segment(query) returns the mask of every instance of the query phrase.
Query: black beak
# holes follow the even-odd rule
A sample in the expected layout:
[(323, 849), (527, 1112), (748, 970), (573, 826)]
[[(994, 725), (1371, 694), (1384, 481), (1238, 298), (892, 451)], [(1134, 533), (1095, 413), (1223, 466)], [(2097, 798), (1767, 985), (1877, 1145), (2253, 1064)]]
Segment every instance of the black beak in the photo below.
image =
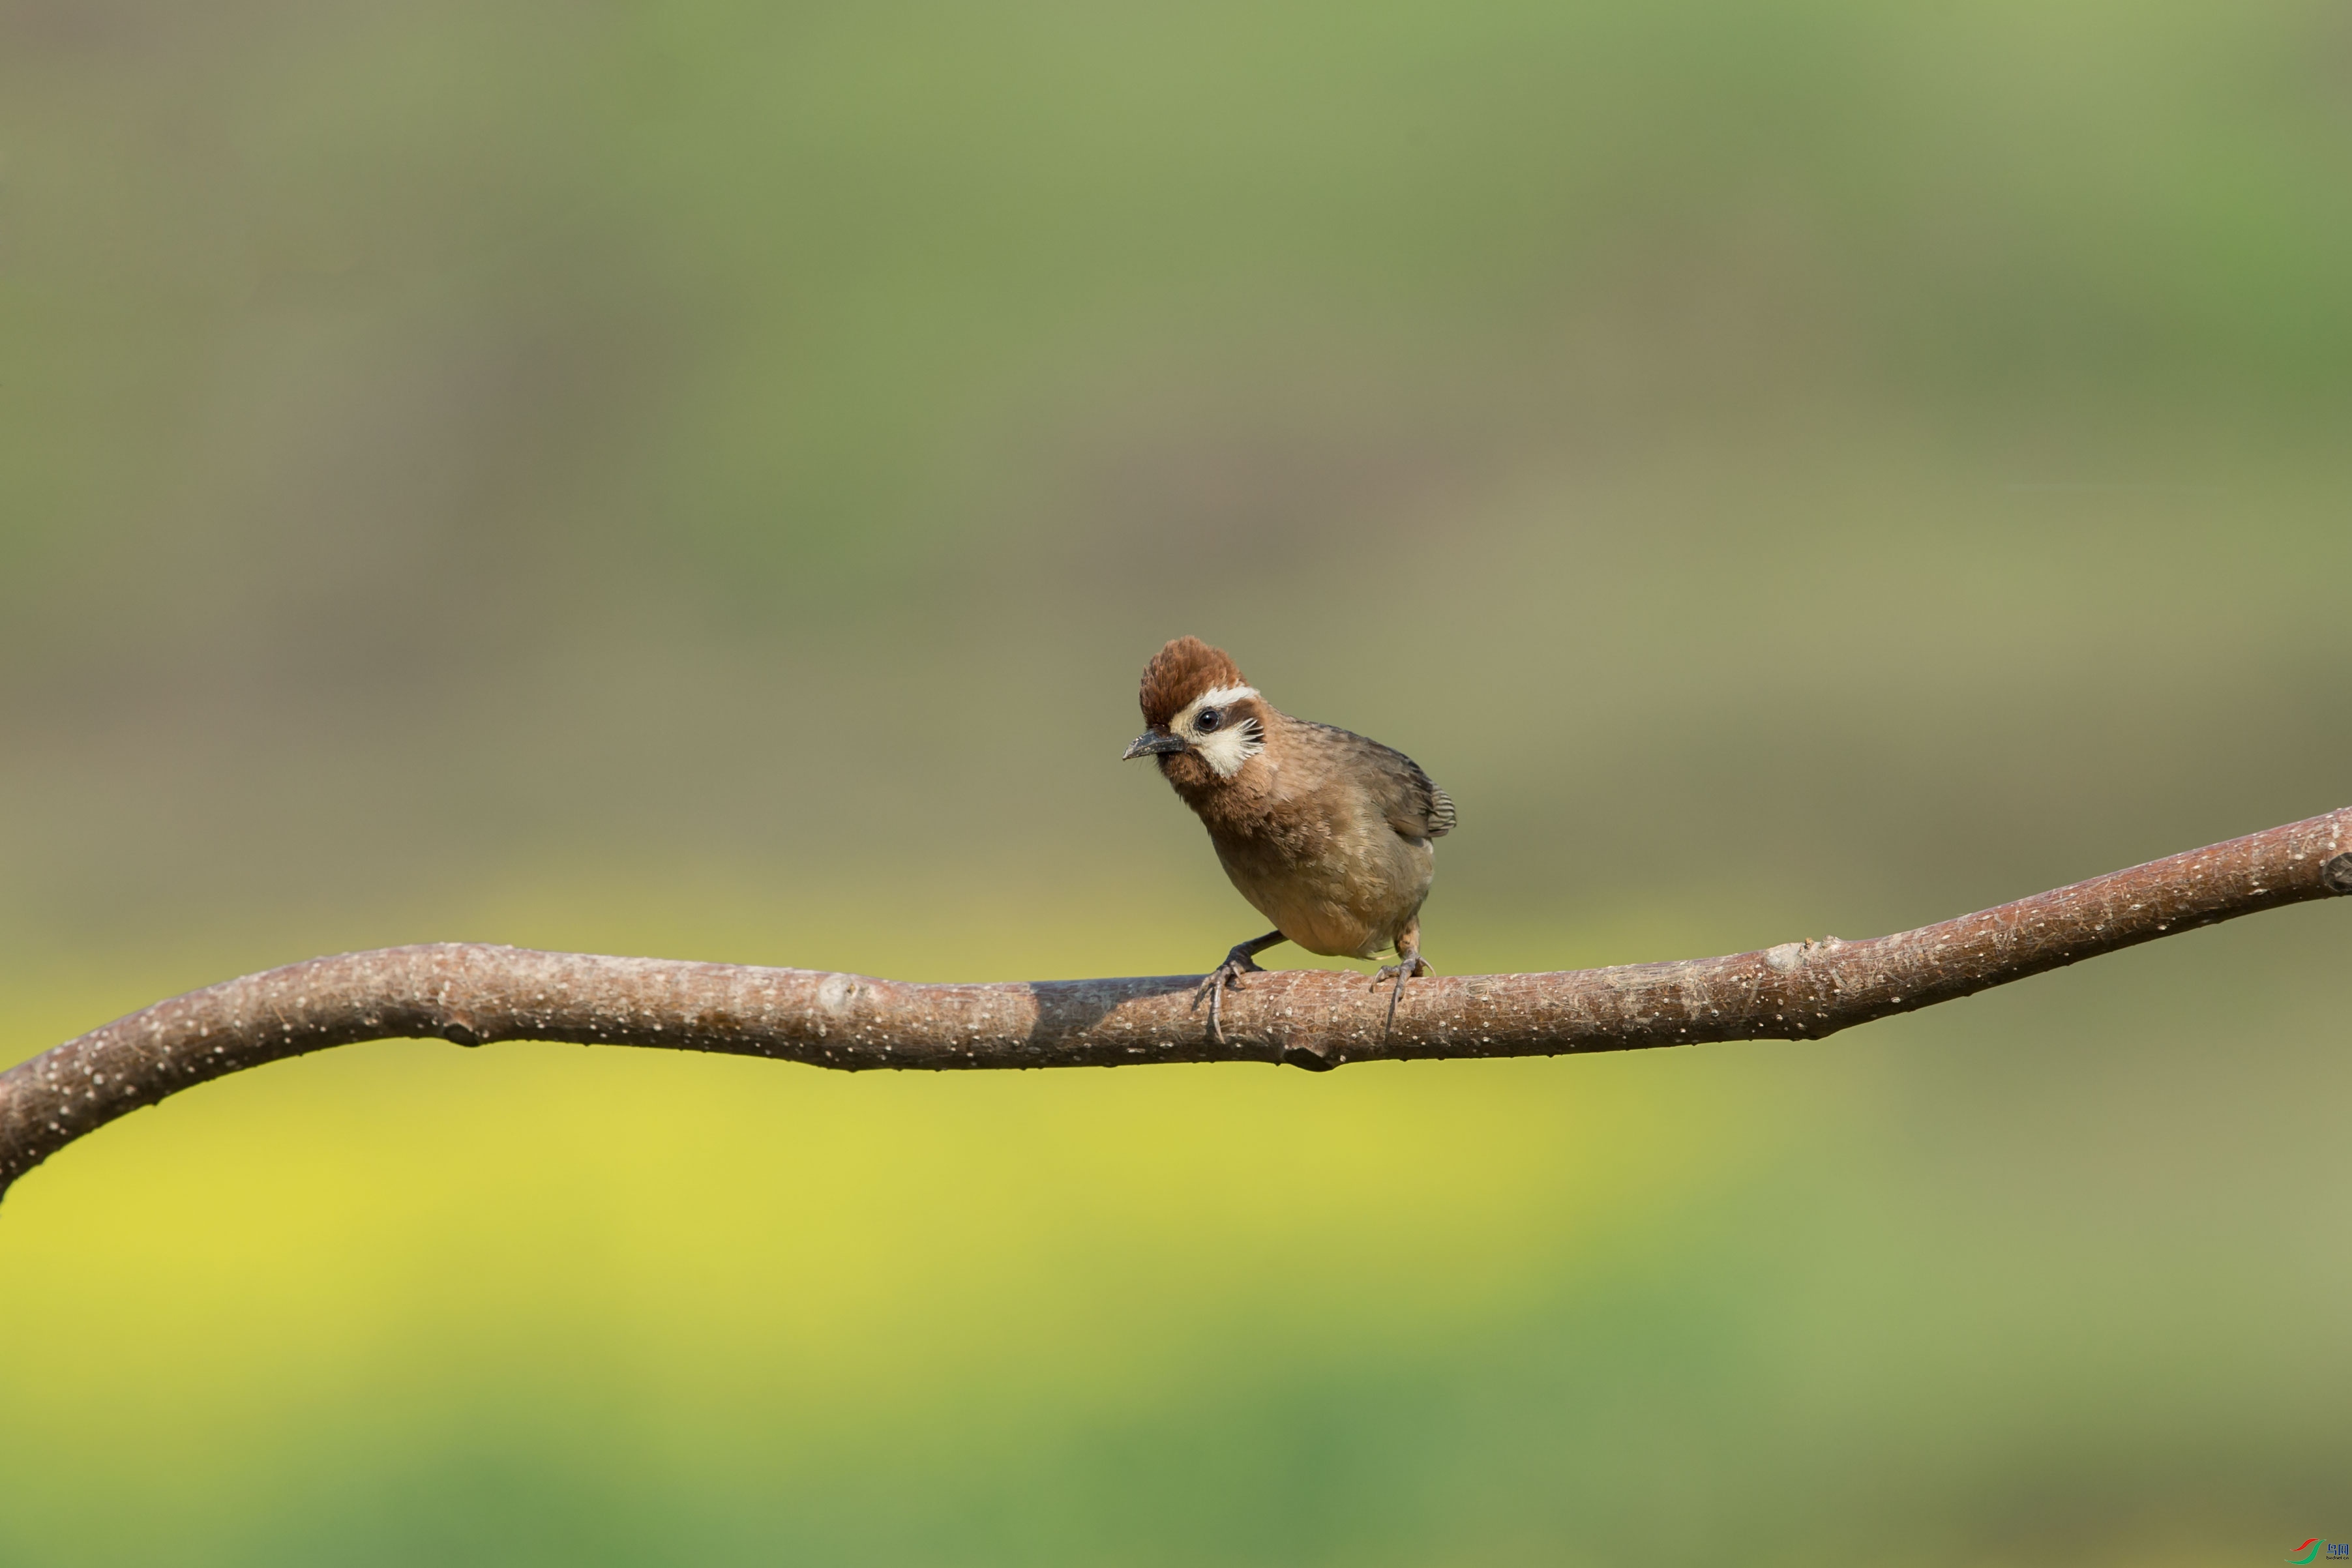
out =
[(1126, 748), (1121, 759), (1127, 760), (1144, 756), (1179, 753), (1188, 749), (1187, 742), (1164, 731), (1155, 729), (1147, 731)]

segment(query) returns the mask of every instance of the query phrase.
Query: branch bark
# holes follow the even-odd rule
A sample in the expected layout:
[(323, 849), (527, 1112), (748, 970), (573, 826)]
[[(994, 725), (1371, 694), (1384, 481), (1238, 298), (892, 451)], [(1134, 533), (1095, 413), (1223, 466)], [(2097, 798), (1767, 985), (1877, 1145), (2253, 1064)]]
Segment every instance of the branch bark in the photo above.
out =
[(1753, 1039), (1818, 1039), (1851, 1026), (1948, 1000), (2187, 929), (2352, 890), (2352, 806), (1909, 932), (1853, 942), (1827, 937), (1726, 956), (1558, 973), (1432, 977), (1411, 981), (1386, 1030), (1387, 997), (1359, 975), (1311, 970), (1257, 975), (1223, 1002), (1223, 1043), (1211, 1040), (1194, 976), (998, 984), (916, 984), (825, 972), (542, 952), (484, 945), (434, 944), (313, 959), (186, 994), (116, 1020), (0, 1074), (0, 1191), (50, 1155), (105, 1123), (209, 1079), (332, 1046), (385, 1038), (439, 1038), (469, 1046), (518, 1038), (770, 1056), (842, 1070), (1037, 1068), (1220, 1061), (1278, 1061), (1321, 1071), (1352, 1061), (1561, 1054)]

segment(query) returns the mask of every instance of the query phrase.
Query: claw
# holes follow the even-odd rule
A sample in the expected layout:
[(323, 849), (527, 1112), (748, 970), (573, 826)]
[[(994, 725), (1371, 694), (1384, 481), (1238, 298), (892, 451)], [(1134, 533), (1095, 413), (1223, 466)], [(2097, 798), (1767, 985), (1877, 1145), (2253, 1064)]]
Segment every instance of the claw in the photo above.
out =
[(1221, 1009), (1222, 996), (1226, 989), (1242, 990), (1241, 974), (1265, 972), (1255, 960), (1254, 954), (1283, 939), (1279, 931), (1233, 946), (1223, 964), (1205, 977), (1196, 992), (1193, 1006), (1197, 1008), (1202, 995), (1207, 995), (1210, 1004), (1210, 1033), (1213, 1042), (1221, 1047), (1225, 1043), (1222, 1031)]
[(1265, 972), (1243, 946), (1236, 946), (1229, 954), (1225, 961), (1205, 977), (1195, 997), (1195, 1007), (1202, 994), (1208, 996), (1210, 1007), (1210, 1033), (1213, 1042), (1221, 1047), (1224, 1044), (1222, 1030), (1221, 1001), (1223, 991), (1243, 989), (1240, 975)]
[(1367, 988), (1375, 988), (1384, 979), (1394, 979), (1394, 985), (1384, 1027), (1384, 1040), (1392, 1032), (1395, 1015), (1406, 978), (1433, 975), (1433, 968), (1415, 951), (1402, 953), (1400, 962), (1377, 968)]

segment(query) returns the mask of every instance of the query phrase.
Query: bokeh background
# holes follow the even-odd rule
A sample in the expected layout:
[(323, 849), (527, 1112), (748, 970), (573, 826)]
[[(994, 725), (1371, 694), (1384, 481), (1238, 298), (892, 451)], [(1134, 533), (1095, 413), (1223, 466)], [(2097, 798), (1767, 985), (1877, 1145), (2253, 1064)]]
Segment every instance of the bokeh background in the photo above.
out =
[[(1894, 6), (1827, 0), (1131, 5), (0, 1), (0, 1061), (184, 988), (324, 951), (454, 937), (959, 979), (1198, 970), (1257, 926), (1163, 785), (1118, 758), (1145, 657), (1181, 631), (1225, 643), (1278, 704), (1406, 748), (1456, 796), (1426, 944), (1450, 973), (1658, 958), (1908, 925), (2351, 802), (2352, 16), (2333, 0)], [(0, 1210), (0, 1563), (183, 1564), (2259, 1563), (2352, 1525), (2352, 1195), (2343, 911), (2321, 905), (2196, 934), (1838, 1039), (1559, 1061), (851, 1079), (766, 1063), (538, 1046), (358, 1046), (205, 1087), (103, 1131), (21, 1182)]]

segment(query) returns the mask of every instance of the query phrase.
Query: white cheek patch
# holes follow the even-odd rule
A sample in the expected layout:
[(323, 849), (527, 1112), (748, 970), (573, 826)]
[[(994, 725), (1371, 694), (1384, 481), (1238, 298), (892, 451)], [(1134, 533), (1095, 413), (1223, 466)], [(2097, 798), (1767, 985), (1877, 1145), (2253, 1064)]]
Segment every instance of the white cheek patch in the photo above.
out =
[(1263, 749), (1263, 742), (1255, 736), (1255, 726), (1237, 726), (1192, 740), (1193, 748), (1221, 778), (1231, 778), (1253, 757)]
[(1169, 726), (1172, 732), (1184, 737), (1193, 748), (1220, 778), (1230, 778), (1264, 747), (1262, 730), (1255, 721), (1220, 728), (1203, 737), (1193, 732), (1192, 724), (1202, 708), (1224, 706), (1242, 699), (1259, 695), (1254, 687), (1231, 686), (1210, 690), (1184, 708)]

